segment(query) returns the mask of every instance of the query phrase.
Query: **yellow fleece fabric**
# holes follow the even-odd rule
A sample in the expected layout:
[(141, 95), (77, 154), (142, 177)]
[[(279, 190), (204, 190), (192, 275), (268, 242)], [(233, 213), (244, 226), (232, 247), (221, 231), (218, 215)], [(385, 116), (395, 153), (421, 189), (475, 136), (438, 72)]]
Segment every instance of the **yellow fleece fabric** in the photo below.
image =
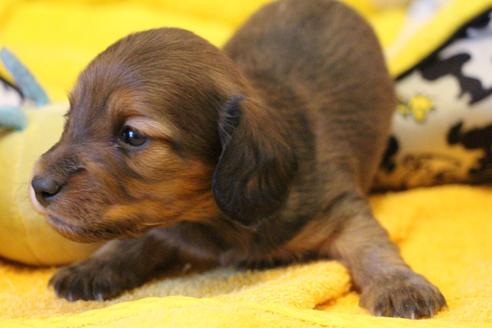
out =
[(492, 189), (462, 186), (444, 186), (376, 196), (372, 197), (372, 204), (377, 216), (401, 248), (402, 254), (411, 266), (439, 287), (447, 299), (449, 307), (432, 319), (415, 321), (401, 319), (372, 317), (358, 305), (358, 295), (350, 289), (350, 278), (343, 266), (333, 261), (324, 261), (262, 271), (240, 272), (227, 268), (157, 280), (109, 302), (80, 302), (71, 303), (56, 298), (46, 286), (48, 279), (55, 269), (32, 269), (4, 263), (0, 266), (0, 327), (94, 327), (103, 326), (126, 327), (156, 327), (160, 325), (170, 327), (379, 327), (492, 327), (492, 219)]
[[(376, 215), (401, 247), (403, 256), (416, 271), (423, 274), (439, 287), (448, 300), (449, 309), (442, 311), (434, 319), (417, 321), (373, 317), (358, 306), (358, 295), (351, 290), (350, 278), (343, 266), (333, 261), (323, 261), (263, 271), (240, 272), (227, 268), (157, 280), (108, 302), (68, 302), (57, 299), (45, 285), (55, 268), (35, 269), (0, 261), (0, 327), (94, 327), (103, 326), (126, 327), (316, 327), (492, 327), (492, 201), (492, 189), (462, 186), (446, 186), (373, 196), (372, 202)], [(133, 31), (162, 26), (177, 26), (190, 29), (218, 45), (222, 44), (238, 25), (265, 0), (236, 1), (166, 0), (119, 1), (111, 0), (64, 1), (58, 0), (16, 1), (4, 0), (0, 2), (0, 45), (6, 45), (24, 61), (38, 77), (54, 100), (63, 100), (79, 71), (99, 52), (118, 38)], [(436, 18), (422, 26), (420, 32), (397, 47), (392, 47), (406, 21), (404, 7), (379, 12), (369, 0), (346, 0), (371, 20), (386, 49), (393, 49), (387, 56), (393, 75), (403, 72), (436, 48), (464, 22), (492, 5), (492, 0), (453, 0), (436, 14)]]

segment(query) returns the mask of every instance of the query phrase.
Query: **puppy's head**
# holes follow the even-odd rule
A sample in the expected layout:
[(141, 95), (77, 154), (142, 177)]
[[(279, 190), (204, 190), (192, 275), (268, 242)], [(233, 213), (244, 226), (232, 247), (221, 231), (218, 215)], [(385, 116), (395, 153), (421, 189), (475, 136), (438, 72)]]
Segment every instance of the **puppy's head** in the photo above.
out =
[[(70, 98), (70, 108), (61, 140), (41, 157), (35, 166), (31, 189), (33, 202), (48, 218), (49, 223), (62, 234), (74, 240), (89, 241), (135, 236), (151, 228), (171, 225), (184, 220), (205, 222), (222, 216), (249, 226), (277, 210), (286, 197), (288, 185), (295, 169), (295, 161), (280, 124), (272, 111), (266, 110), (229, 59), (209, 43), (189, 32), (176, 29), (158, 29), (131, 35), (117, 42), (94, 59), (80, 76)], [(269, 130), (260, 129), (260, 123), (268, 121)]]

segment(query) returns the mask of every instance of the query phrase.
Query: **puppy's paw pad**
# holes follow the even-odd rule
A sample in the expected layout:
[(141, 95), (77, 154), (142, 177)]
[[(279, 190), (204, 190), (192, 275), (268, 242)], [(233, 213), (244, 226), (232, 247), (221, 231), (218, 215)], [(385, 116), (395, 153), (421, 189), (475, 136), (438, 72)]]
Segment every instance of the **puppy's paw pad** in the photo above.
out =
[(446, 301), (440, 291), (423, 277), (413, 272), (404, 272), (382, 279), (365, 289), (361, 297), (361, 305), (366, 308), (374, 314), (379, 316), (398, 317), (413, 319), (431, 317), (444, 307), (446, 307)]
[(114, 269), (109, 264), (89, 259), (89, 260), (70, 266), (58, 270), (50, 280), (49, 285), (53, 287), (57, 296), (72, 302), (79, 300), (96, 300), (101, 301), (113, 298), (117, 296), (126, 290), (138, 285), (136, 277)]

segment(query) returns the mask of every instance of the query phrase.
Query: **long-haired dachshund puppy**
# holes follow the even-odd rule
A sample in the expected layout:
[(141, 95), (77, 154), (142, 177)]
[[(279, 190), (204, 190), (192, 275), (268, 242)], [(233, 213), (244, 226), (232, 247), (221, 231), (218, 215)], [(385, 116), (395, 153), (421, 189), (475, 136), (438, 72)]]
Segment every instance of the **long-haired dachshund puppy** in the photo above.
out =
[(280, 0), (264, 7), (247, 21), (221, 51), (203, 39), (185, 30), (165, 28), (136, 33), (123, 38), (98, 55), (81, 74), (70, 98), (70, 108), (62, 137), (37, 163), (32, 181), (33, 201), (46, 215), (50, 224), (63, 235), (77, 241), (109, 241), (89, 259), (62, 269), (50, 281), (58, 295), (69, 300), (108, 299), (143, 283), (155, 275), (156, 271), (184, 255), (214, 261), (219, 265), (283, 262), (316, 257), (328, 257), (340, 260), (349, 268), (355, 285), (361, 292), (361, 304), (376, 315), (414, 318), (431, 316), (446, 304), (439, 290), (423, 277), (410, 269), (373, 215), (366, 196), (386, 143), (395, 102), (394, 90), (376, 37), (366, 22), (346, 6), (331, 0)]

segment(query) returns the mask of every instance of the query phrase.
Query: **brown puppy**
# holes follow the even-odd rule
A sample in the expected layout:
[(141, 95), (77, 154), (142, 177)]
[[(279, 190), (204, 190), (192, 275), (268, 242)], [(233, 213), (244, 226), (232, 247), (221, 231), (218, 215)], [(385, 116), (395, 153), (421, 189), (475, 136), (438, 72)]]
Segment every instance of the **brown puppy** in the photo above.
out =
[(385, 231), (373, 217), (366, 196), (383, 151), (395, 102), (393, 87), (377, 40), (371, 28), (354, 12), (338, 2), (327, 0), (283, 0), (265, 6), (245, 24), (221, 51), (192, 33), (177, 29), (159, 29), (133, 34), (115, 43), (97, 57), (80, 76), (71, 96), (70, 110), (61, 140), (38, 161), (32, 183), (36, 197), (54, 228), (69, 238), (81, 241), (111, 240), (87, 260), (60, 270), (50, 281), (58, 295), (70, 300), (108, 299), (147, 281), (156, 271), (182, 255), (211, 260), (223, 265), (274, 262), (316, 257), (329, 257), (341, 260), (350, 269), (354, 283), (361, 291), (361, 304), (377, 315), (414, 318), (431, 316), (446, 304), (438, 289), (408, 267)]

